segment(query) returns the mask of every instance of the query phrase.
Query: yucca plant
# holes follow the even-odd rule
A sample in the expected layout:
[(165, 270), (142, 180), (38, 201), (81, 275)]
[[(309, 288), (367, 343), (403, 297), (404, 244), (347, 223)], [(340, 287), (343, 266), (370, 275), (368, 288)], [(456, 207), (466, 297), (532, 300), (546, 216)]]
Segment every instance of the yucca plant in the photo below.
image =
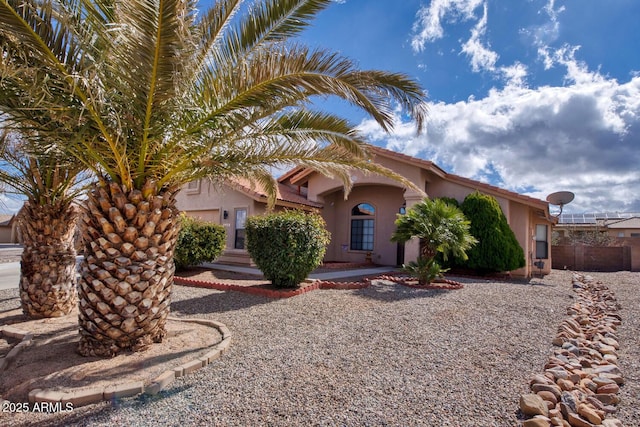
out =
[[(399, 176), (369, 160), (366, 143), (351, 123), (333, 114), (313, 109), (312, 101), (315, 96), (336, 96), (366, 111), (386, 130), (392, 127), (393, 109), (400, 104), (423, 128), (425, 93), (415, 81), (401, 74), (358, 70), (353, 62), (333, 52), (309, 48), (292, 41), (331, 0), (261, 0), (245, 8), (240, 0), (218, 0), (210, 9), (199, 15), (196, 0), (105, 0), (0, 0), (0, 37), (17, 39), (30, 60), (9, 64), (8, 81), (12, 82), (33, 67), (43, 67), (49, 75), (39, 107), (68, 112), (74, 126), (82, 127), (64, 146), (84, 165), (95, 172), (98, 182), (89, 192), (85, 208), (85, 260), (81, 267), (80, 298), (80, 353), (88, 355), (112, 355), (124, 349), (140, 350), (164, 337), (174, 269), (173, 256), (178, 230), (175, 196), (182, 185), (194, 179), (243, 177), (265, 186), (274, 200), (278, 185), (268, 170), (273, 165), (298, 164), (341, 179), (349, 190), (351, 168), (379, 173), (401, 180)], [(51, 24), (45, 32), (42, 23)]]

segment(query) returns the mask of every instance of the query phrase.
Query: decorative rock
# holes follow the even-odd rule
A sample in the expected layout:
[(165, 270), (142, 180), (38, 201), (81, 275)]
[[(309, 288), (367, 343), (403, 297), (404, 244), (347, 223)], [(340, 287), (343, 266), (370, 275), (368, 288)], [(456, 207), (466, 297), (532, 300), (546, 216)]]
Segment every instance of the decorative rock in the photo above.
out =
[(619, 397), (615, 394), (596, 394), (593, 396), (605, 405), (615, 405), (619, 403), (620, 401)]
[(593, 368), (593, 372), (598, 375), (604, 373), (614, 374), (619, 376), (623, 375), (622, 374), (619, 368), (615, 365), (611, 364), (609, 364), (605, 365), (597, 366)]
[(519, 405), (521, 410), (523, 414), (530, 416), (541, 415), (548, 416), (548, 409), (546, 404), (540, 396), (536, 394), (525, 394), (520, 397)]
[(616, 382), (611, 379), (603, 377), (598, 377), (600, 376), (592, 378), (592, 381), (598, 385), (598, 387), (609, 384), (616, 384), (614, 383)]
[(595, 393), (598, 387), (598, 385), (589, 378), (585, 378), (580, 381), (580, 385), (583, 389), (587, 389)]
[(530, 386), (534, 384), (545, 384), (550, 385), (554, 384), (554, 381), (544, 375), (537, 374), (532, 376), (530, 382)]
[(550, 402), (555, 406), (558, 402), (558, 400), (556, 396), (553, 392), (545, 390), (543, 390), (536, 393), (537, 394), (545, 401)]
[(524, 421), (522, 425), (524, 427), (549, 427), (551, 424), (549, 418), (537, 416), (535, 417)]
[[(566, 391), (564, 391), (563, 393), (562, 391), (561, 400), (560, 398), (561, 403), (568, 407), (568, 409), (567, 413), (577, 413), (577, 402), (574, 396), (570, 393)], [(566, 417), (565, 411), (563, 411), (563, 415)]]
[(594, 424), (599, 425), (603, 419), (596, 413), (596, 411), (588, 405), (582, 404), (578, 406), (578, 414), (585, 419)]
[(624, 384), (624, 379), (619, 375), (607, 373), (603, 373), (599, 376), (613, 380), (616, 384), (620, 385)]
[(563, 379), (559, 379), (557, 382), (557, 384), (560, 388), (561, 390), (566, 391), (572, 390), (575, 386), (576, 385), (572, 382), (568, 380)]
[(619, 345), (616, 328), (621, 324), (621, 316), (612, 312), (621, 308), (608, 288), (589, 277), (575, 274), (572, 282), (576, 295), (575, 302), (567, 310), (569, 318), (562, 321), (552, 342), (556, 347), (544, 367), (544, 375), (534, 375), (530, 381), (530, 388), (549, 408), (547, 419), (538, 414), (537, 418), (549, 423), (545, 424), (533, 419), (527, 420), (531, 426), (546, 425), (569, 427), (589, 427), (594, 426), (619, 427), (623, 424), (617, 419), (605, 419), (606, 415), (616, 411), (615, 405), (621, 401), (617, 395), (624, 380), (622, 373), (617, 365)]
[(553, 367), (555, 368), (548, 369), (545, 371), (552, 374), (556, 380), (561, 379), (568, 379), (569, 374), (564, 368), (560, 367)]
[(557, 386), (556, 385), (540, 384), (535, 384), (531, 386), (531, 390), (535, 393), (537, 393), (541, 391), (548, 391), (554, 394), (556, 398), (556, 400), (559, 400), (561, 395), (562, 390)]
[(594, 424), (593, 424), (586, 420), (581, 417), (577, 414), (570, 413), (567, 418), (568, 423), (573, 427), (595, 427)]
[(619, 387), (616, 383), (611, 383), (613, 384), (606, 384), (601, 386), (597, 388), (596, 392), (599, 394), (614, 394), (618, 393), (620, 388)]
[(563, 421), (561, 418), (557, 417), (551, 417), (550, 420), (551, 425), (556, 426), (563, 426)]

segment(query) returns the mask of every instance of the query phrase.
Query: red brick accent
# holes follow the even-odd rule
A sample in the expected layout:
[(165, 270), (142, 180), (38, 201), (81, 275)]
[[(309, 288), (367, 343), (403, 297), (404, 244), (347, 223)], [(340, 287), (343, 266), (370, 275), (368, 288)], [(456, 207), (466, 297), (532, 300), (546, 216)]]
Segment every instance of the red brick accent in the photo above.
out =
[(316, 281), (309, 285), (295, 289), (267, 289), (238, 285), (205, 281), (176, 276), (174, 278), (174, 282), (178, 284), (219, 290), (224, 291), (234, 291), (271, 298), (287, 298), (299, 295), (319, 289), (329, 289), (348, 290), (363, 289), (370, 285), (372, 280), (386, 280), (406, 286), (418, 289), (445, 289), (449, 290), (460, 289), (464, 286), (461, 283), (446, 279), (439, 279), (428, 285), (415, 285), (406, 282), (411, 279), (407, 277), (397, 277), (390, 274), (388, 275), (382, 275), (369, 278), (365, 277), (362, 281), (356, 282)]

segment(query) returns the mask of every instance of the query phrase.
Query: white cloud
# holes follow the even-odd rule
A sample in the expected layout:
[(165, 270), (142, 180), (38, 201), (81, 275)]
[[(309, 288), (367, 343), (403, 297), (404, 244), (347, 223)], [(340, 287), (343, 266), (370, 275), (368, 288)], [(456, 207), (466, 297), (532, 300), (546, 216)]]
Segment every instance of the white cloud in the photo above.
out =
[(549, 21), (537, 26), (532, 26), (521, 30), (521, 33), (529, 37), (534, 45), (544, 49), (546, 47), (552, 44), (559, 38), (560, 32), (560, 23), (558, 17), (565, 9), (564, 5), (556, 9), (555, 6), (555, 0), (549, 0), (548, 2), (540, 12), (545, 14), (549, 17)]
[[(640, 76), (622, 84), (588, 70), (574, 59), (570, 50), (553, 53), (554, 61), (566, 67), (570, 85), (563, 87), (545, 87), (531, 89), (515, 84), (492, 90), (482, 99), (471, 99), (453, 104), (433, 103), (429, 105), (430, 118), (426, 135), (416, 137), (411, 123), (399, 123), (391, 137), (385, 135), (369, 120), (362, 122), (362, 130), (372, 141), (407, 154), (427, 158), (457, 174), (485, 181), (497, 178), (505, 188), (543, 199), (550, 193), (561, 190), (574, 191), (576, 200), (564, 209), (569, 212), (627, 210), (640, 211), (640, 195), (636, 192), (640, 185), (640, 121)], [(524, 71), (514, 70), (512, 81), (517, 81)]]
[[(423, 51), (425, 44), (433, 42), (444, 36), (444, 30), (442, 26), (442, 20), (453, 23), (464, 21), (474, 21), (470, 36), (468, 40), (461, 42), (461, 51), (469, 58), (471, 67), (473, 72), (488, 71), (509, 78), (515, 70), (514, 66), (496, 69), (496, 64), (499, 58), (498, 53), (491, 49), (485, 39), (487, 30), (488, 18), (488, 4), (486, 0), (433, 0), (428, 7), (423, 7), (418, 11), (417, 20), (414, 24), (413, 30), (412, 47), (415, 52)], [(522, 67), (519, 76), (515, 76), (514, 84), (523, 84)], [(474, 12), (482, 5), (482, 15), (478, 18)]]
[(413, 28), (414, 34), (411, 41), (412, 48), (415, 52), (419, 52), (423, 51), (426, 43), (432, 42), (443, 37), (444, 33), (442, 25), (443, 20), (448, 19), (453, 22), (458, 21), (466, 21), (474, 18), (474, 10), (483, 4), (484, 0), (432, 0), (428, 6), (422, 6), (416, 14), (417, 18)]
[(0, 193), (0, 213), (5, 214), (13, 214), (18, 212), (23, 205), (24, 201), (23, 197), (15, 195), (9, 195), (5, 193)]
[(525, 87), (526, 85), (526, 78), (528, 74), (527, 66), (521, 63), (517, 62), (513, 66), (503, 67), (500, 70), (503, 76), (504, 81), (506, 86)]
[(483, 16), (476, 24), (471, 32), (471, 38), (462, 45), (462, 52), (471, 58), (471, 64), (473, 72), (478, 72), (484, 70), (493, 71), (498, 58), (498, 54), (490, 49), (482, 43), (482, 39), (486, 32), (488, 16), (487, 5), (485, 2), (483, 8)]

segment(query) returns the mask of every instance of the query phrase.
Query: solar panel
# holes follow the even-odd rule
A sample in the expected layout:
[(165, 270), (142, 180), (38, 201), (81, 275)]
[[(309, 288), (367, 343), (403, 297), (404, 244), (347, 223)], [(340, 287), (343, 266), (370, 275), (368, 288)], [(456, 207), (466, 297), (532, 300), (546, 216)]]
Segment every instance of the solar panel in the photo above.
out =
[(601, 213), (562, 213), (559, 217), (559, 224), (596, 224), (598, 220), (619, 219), (625, 219), (637, 217), (640, 217), (640, 213), (628, 212), (605, 212)]

